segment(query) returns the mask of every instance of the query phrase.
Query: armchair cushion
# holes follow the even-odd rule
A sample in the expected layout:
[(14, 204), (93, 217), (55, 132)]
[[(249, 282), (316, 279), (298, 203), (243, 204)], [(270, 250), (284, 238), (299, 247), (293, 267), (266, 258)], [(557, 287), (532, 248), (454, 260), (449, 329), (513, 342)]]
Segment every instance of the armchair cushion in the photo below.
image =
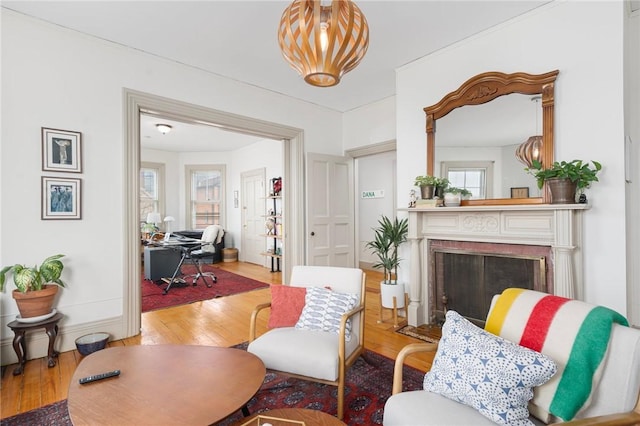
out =
[[(296, 329), (312, 330), (328, 332), (338, 335), (340, 332), (340, 327), (342, 315), (350, 311), (358, 304), (359, 298), (357, 294), (341, 293), (324, 288), (316, 287), (309, 287), (306, 292), (305, 301), (305, 305), (299, 319), (295, 325)], [(345, 337), (348, 342), (351, 338), (351, 321), (348, 319), (345, 329)]]
[[(248, 351), (258, 356), (264, 363), (267, 368), (291, 373), (323, 380), (335, 381), (338, 377), (339, 367), (339, 360), (338, 351), (339, 339), (336, 334), (317, 331), (302, 330), (291, 327), (272, 329), (249, 344)], [(346, 343), (346, 358), (358, 347), (358, 339), (356, 338)], [(295, 354), (295, 356), (283, 357), (283, 353)]]
[(486, 417), (499, 424), (531, 424), (527, 407), (528, 402), (533, 396), (533, 387), (543, 384), (555, 374), (557, 367), (552, 359), (542, 354), (515, 344), (485, 331), (479, 328), (453, 310), (446, 313), (446, 320), (442, 330), (442, 335), (431, 370), (425, 375), (424, 389), (473, 407)]
[(293, 327), (299, 319), (305, 304), (306, 287), (295, 287), (284, 285), (271, 285), (271, 310), (268, 322), (268, 328), (289, 327)]

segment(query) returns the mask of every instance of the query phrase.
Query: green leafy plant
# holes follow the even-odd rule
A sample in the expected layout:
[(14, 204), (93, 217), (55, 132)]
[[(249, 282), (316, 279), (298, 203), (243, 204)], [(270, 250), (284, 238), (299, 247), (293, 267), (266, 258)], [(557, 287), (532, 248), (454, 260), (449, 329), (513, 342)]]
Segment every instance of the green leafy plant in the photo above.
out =
[(417, 176), (415, 179), (414, 185), (417, 186), (438, 186), (439, 181), (440, 183), (440, 178), (434, 177), (436, 176), (423, 175), (425, 176)]
[(445, 193), (459, 194), (462, 196), (470, 196), (471, 192), (465, 188), (461, 188), (448, 186), (444, 190)]
[(61, 254), (57, 254), (46, 258), (39, 267), (37, 265), (30, 267), (20, 264), (4, 267), (0, 272), (0, 290), (4, 290), (4, 286), (8, 273), (12, 273), (14, 284), (19, 291), (23, 293), (31, 291), (42, 290), (43, 286), (50, 283), (56, 284), (65, 288), (65, 283), (60, 279), (64, 266), (60, 258), (65, 256)]
[(384, 215), (378, 221), (379, 225), (374, 231), (374, 240), (367, 243), (366, 247), (372, 250), (372, 253), (376, 255), (379, 261), (372, 266), (375, 268), (382, 268), (384, 272), (384, 281), (390, 284), (397, 284), (398, 271), (398, 267), (401, 260), (398, 256), (398, 247), (407, 240), (408, 228), (408, 221), (406, 218), (399, 221), (397, 217), (393, 221)]
[(592, 182), (598, 182), (597, 174), (602, 168), (601, 164), (596, 161), (591, 161), (593, 167), (589, 167), (589, 162), (584, 162), (581, 160), (574, 160), (570, 162), (563, 161), (559, 162), (554, 162), (549, 168), (543, 169), (540, 161), (534, 160), (530, 168), (525, 168), (525, 170), (536, 178), (537, 184), (540, 189), (544, 186), (544, 182), (549, 179), (556, 178), (566, 178), (575, 183), (578, 192), (590, 186)]

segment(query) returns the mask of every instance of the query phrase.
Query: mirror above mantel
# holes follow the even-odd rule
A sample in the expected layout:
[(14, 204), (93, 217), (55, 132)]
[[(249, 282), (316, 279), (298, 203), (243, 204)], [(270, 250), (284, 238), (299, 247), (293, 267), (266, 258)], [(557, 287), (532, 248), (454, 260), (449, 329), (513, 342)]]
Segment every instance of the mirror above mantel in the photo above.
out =
[[(552, 163), (554, 156), (554, 89), (555, 81), (558, 70), (538, 75), (523, 73), (508, 74), (497, 72), (487, 72), (471, 78), (436, 104), (425, 108), (427, 139), (427, 175), (445, 176), (445, 163), (454, 167), (460, 163), (455, 157), (459, 156), (461, 161), (473, 158), (474, 162), (465, 161), (465, 164), (488, 164), (490, 169), (497, 163), (496, 183), (495, 187), (499, 188), (501, 183), (512, 188), (509, 194), (489, 188), (474, 194), (474, 199), (463, 201), (462, 205), (500, 205), (549, 203), (547, 191), (540, 194), (527, 190), (524, 195), (520, 191), (524, 185), (533, 187), (533, 177), (527, 176), (524, 170), (525, 165), (515, 166), (515, 150), (532, 135), (542, 135), (542, 146), (538, 158), (544, 166)], [(492, 140), (481, 147), (473, 145), (482, 133), (481, 127), (494, 127), (495, 136), (486, 138)], [(470, 129), (467, 137), (453, 134), (454, 129)], [(523, 115), (522, 129), (507, 130), (515, 123), (519, 123)], [(507, 169), (514, 169), (523, 176), (506, 176)], [(530, 177), (530, 182), (514, 186), (508, 182), (521, 182)], [(440, 124), (438, 138), (436, 143), (436, 124)], [(502, 155), (508, 161), (500, 161)], [(491, 157), (489, 153), (495, 153), (496, 157)]]

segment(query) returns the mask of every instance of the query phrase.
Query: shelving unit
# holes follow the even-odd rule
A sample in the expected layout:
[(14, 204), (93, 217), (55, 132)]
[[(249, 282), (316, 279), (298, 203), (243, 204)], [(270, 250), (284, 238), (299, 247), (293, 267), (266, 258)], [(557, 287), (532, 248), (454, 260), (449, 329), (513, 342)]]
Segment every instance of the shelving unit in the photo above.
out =
[[(260, 254), (270, 258), (271, 262), (271, 272), (281, 272), (281, 260), (284, 247), (283, 225), (281, 212), (282, 206), (281, 202), (283, 198), (279, 195), (273, 195), (265, 198), (269, 214), (265, 215), (265, 226), (268, 232), (260, 235), (269, 239), (268, 245), (269, 247), (267, 251)], [(273, 225), (271, 229), (266, 226), (267, 222), (272, 222)]]

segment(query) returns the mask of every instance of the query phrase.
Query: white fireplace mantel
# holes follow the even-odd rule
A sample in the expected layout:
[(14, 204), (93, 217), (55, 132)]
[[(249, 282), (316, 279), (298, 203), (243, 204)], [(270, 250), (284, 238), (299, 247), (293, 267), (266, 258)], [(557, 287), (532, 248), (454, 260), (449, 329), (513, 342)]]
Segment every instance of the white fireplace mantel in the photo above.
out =
[(565, 297), (583, 299), (581, 246), (582, 240), (582, 213), (589, 208), (588, 204), (538, 204), (532, 205), (478, 206), (419, 208), (399, 209), (408, 212), (409, 226), (408, 240), (410, 244), (410, 303), (408, 307), (408, 324), (415, 326), (427, 323), (430, 316), (427, 290), (429, 273), (428, 250), (428, 241), (432, 239), (547, 246), (551, 247), (554, 263), (554, 294)]

